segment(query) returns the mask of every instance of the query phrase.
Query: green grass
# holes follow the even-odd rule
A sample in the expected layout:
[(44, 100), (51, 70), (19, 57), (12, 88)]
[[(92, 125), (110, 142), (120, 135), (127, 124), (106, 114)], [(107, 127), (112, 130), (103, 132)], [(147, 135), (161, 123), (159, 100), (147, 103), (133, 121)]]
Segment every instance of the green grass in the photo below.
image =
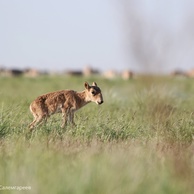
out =
[[(27, 191), (9, 190), (1, 190), (0, 193), (62, 193), (92, 194), (143, 193), (172, 194), (193, 193), (194, 167), (193, 145), (194, 125), (193, 113), (194, 107), (194, 84), (193, 79), (165, 77), (140, 77), (126, 81), (118, 79), (114, 80), (107, 80), (99, 77), (84, 78), (80, 77), (51, 77), (44, 76), (33, 79), (24, 77), (12, 78), (0, 77), (0, 189), (4, 186), (31, 186), (31, 190)], [(52, 91), (64, 89), (74, 89), (80, 91), (84, 89), (84, 81), (91, 83), (95, 80), (101, 88), (105, 102), (100, 106), (92, 103), (77, 112), (75, 117), (76, 127), (69, 126), (65, 129), (60, 129), (61, 119), (61, 114), (52, 116), (45, 125), (39, 126), (33, 132), (29, 134), (28, 124), (33, 120), (29, 110), (29, 105), (31, 101), (41, 94)]]

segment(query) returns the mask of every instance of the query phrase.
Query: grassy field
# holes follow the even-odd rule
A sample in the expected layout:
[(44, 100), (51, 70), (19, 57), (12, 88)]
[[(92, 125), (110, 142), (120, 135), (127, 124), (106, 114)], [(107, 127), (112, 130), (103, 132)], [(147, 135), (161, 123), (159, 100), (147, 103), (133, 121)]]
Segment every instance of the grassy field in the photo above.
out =
[[(23, 193), (90, 194), (152, 194), (192, 194), (194, 189), (194, 146), (192, 142), (194, 133), (194, 79), (165, 77), (139, 77), (126, 81), (118, 79), (114, 80), (108, 80), (97, 77), (90, 78), (74, 77), (50, 77), (44, 76), (32, 79), (23, 77), (13, 78), (0, 77), (0, 193)], [(84, 90), (84, 81), (96, 81), (103, 91), (104, 103), (100, 106), (92, 103), (77, 112), (75, 116), (76, 127), (69, 126), (65, 129), (60, 129), (61, 119), (61, 114), (52, 116), (46, 125), (39, 126), (35, 131), (29, 133), (28, 125), (32, 120), (32, 116), (29, 111), (29, 103), (39, 95), (52, 91), (64, 89), (72, 89), (80, 91)]]

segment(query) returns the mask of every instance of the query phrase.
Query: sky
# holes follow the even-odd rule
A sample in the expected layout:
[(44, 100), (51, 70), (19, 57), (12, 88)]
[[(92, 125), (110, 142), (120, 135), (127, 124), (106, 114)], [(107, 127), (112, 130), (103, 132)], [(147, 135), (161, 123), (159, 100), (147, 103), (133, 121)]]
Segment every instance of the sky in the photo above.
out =
[[(113, 69), (120, 71), (127, 69), (138, 69), (133, 59), (133, 53), (129, 53), (125, 46), (126, 37), (125, 28), (123, 21), (124, 15), (123, 16), (122, 5), (116, 0), (70, 0), (17, 0), (0, 0), (0, 67), (13, 68), (36, 68), (42, 70), (62, 71), (69, 69), (81, 69), (87, 65), (102, 71)], [(180, 28), (179, 23), (182, 17), (181, 9), (183, 4), (176, 4), (182, 0), (171, 0), (172, 4), (169, 5), (169, 1), (165, 0), (158, 4), (153, 4), (153, 0), (140, 1), (139, 7), (136, 8), (136, 11), (140, 11), (148, 18), (153, 18), (153, 14), (158, 14), (159, 22), (168, 27), (172, 26), (172, 30)], [(170, 67), (175, 68), (184, 67), (191, 68), (191, 62), (192, 57), (188, 56), (191, 58), (188, 62), (188, 65), (175, 62)], [(177, 5), (176, 9), (170, 8)], [(166, 68), (169, 69), (168, 63)]]
[(74, 69), (81, 68), (88, 65), (101, 69), (112, 68), (120, 69), (121, 68), (127, 68), (127, 64), (122, 53), (122, 45), (120, 37), (121, 36), (113, 6), (111, 5), (110, 1), (104, 0), (96, 0), (92, 1), (88, 0), (73, 0), (69, 1), (65, 0), (57, 0), (53, 1), (43, 0), (35, 0), (31, 1), (21, 0), (16, 1), (14, 0), (0, 0), (0, 22), (1, 26), (0, 35), (0, 64), (9, 67), (17, 67), (21, 68), (26, 67), (32, 67), (44, 69), (47, 68), (53, 70)]

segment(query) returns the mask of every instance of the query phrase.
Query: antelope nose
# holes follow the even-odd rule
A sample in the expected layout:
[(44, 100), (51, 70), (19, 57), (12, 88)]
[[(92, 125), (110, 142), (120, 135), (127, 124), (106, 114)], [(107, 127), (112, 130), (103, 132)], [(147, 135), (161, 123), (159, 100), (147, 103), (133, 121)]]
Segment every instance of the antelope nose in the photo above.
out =
[(98, 104), (102, 104), (104, 101), (103, 100)]

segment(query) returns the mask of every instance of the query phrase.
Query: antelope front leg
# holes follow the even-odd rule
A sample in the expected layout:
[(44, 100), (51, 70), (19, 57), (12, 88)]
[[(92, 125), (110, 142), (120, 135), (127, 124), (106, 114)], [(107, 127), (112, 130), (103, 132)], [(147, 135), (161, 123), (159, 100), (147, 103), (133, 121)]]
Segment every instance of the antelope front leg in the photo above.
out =
[(64, 128), (67, 124), (67, 119), (68, 111), (65, 111), (63, 108), (62, 111), (62, 123), (61, 127)]
[(73, 126), (75, 126), (76, 125), (74, 121), (74, 111), (70, 111), (69, 118), (69, 119)]

